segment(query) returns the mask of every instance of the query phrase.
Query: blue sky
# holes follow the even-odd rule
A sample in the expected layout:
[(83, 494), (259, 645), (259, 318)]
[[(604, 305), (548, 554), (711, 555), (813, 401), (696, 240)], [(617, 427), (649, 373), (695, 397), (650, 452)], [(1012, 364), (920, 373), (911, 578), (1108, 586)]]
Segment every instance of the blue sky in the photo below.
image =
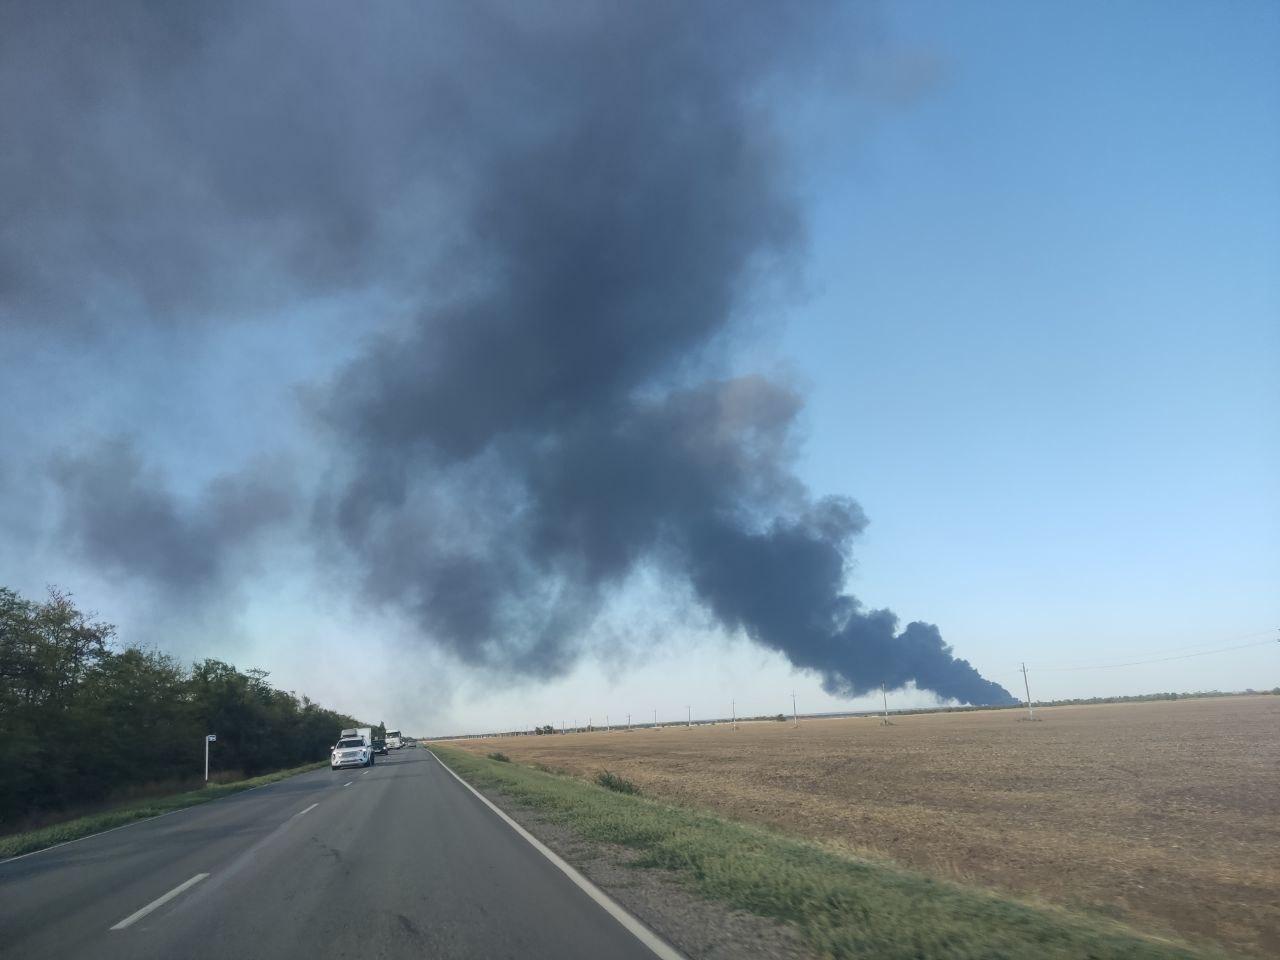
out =
[[(853, 495), (872, 521), (858, 543), (850, 587), (866, 604), (937, 624), (961, 657), (1016, 692), (1025, 660), (1038, 698), (1280, 685), (1280, 644), (1132, 667), (1104, 666), (1280, 637), (1280, 7), (1267, 3), (885, 4), (875, 53), (846, 74), (837, 69), (782, 133), (796, 162), (809, 242), (796, 301), (765, 307), (734, 347), (734, 367), (776, 373), (799, 386), (806, 399), (798, 474), (815, 492)], [(271, 573), (199, 610), (157, 609), (152, 596), (66, 558), (53, 540), (38, 535), (29, 501), (12, 496), (0, 512), (12, 534), (0, 581), (34, 594), (50, 581), (68, 586), (135, 639), (270, 670), (279, 684), (406, 729), (434, 732), (592, 719), (700, 714), (779, 712), (797, 690), (802, 711), (848, 707), (780, 657), (722, 632), (689, 608), (666, 610), (663, 586), (639, 578), (596, 629), (642, 639), (585, 658), (564, 678), (495, 689), (483, 674), (467, 672), (396, 617), (349, 601), (331, 571), (311, 571), (296, 542), (274, 543), (256, 563)], [(24, 406), (0, 431), (33, 457), (147, 421), (145, 455), (185, 497), (225, 468), (291, 443), (306, 473), (315, 445), (310, 391), (367, 340), (347, 322), (353, 313), (399, 314), (377, 289), (305, 299), (275, 310), (271, 325), (141, 326), (73, 345), (31, 329), (12, 329), (0, 368)], [(375, 652), (368, 674), (351, 678), (331, 668), (353, 642)], [(926, 692), (896, 692), (900, 706), (933, 702)]]
[[(784, 348), (812, 385), (805, 474), (817, 488), (854, 490), (873, 520), (860, 553), (859, 588), (882, 603), (947, 624), (947, 638), (991, 664), (1110, 662), (1113, 654), (1157, 650), (1278, 627), (1280, 565), (1280, 105), (1280, 15), (1274, 6), (1189, 4), (1078, 6), (892, 4), (893, 36), (937, 57), (939, 80), (907, 109), (878, 111), (873, 124), (852, 131), (856, 163), (831, 154), (815, 173), (814, 299), (789, 326)], [(1128, 686), (1274, 686), (1276, 652), (1264, 648), (1137, 671), (1073, 674), (1052, 692), (1118, 692)]]

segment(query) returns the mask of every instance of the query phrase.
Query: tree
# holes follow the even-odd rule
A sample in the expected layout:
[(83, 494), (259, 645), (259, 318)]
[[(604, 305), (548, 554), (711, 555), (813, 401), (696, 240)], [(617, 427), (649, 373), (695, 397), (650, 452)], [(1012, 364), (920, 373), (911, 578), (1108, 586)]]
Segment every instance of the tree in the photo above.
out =
[(253, 669), (243, 672), (215, 658), (197, 662), (189, 669), (164, 652), (127, 646), (113, 649), (116, 629), (75, 608), (70, 595), (52, 588), (43, 603), (26, 600), (10, 589), (0, 589), (0, 832), (31, 813), (102, 800), (124, 789), (199, 781), (206, 733), (217, 733), (214, 769), (242, 771), (248, 775), (322, 759), (341, 728), (366, 724), (269, 685), (267, 671)]

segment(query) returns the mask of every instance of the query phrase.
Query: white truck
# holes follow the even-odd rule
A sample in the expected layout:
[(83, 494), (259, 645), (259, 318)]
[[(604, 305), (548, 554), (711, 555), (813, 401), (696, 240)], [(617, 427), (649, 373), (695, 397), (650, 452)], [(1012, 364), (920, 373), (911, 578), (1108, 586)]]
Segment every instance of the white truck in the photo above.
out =
[(396, 749), (400, 749), (403, 745), (401, 734), (400, 730), (387, 730), (385, 736), (387, 750)]

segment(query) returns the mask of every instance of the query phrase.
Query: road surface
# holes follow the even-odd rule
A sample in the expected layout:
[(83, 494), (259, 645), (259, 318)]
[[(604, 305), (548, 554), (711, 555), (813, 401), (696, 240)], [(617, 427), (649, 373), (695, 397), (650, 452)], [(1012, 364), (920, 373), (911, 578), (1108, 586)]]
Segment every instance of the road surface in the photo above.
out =
[(28, 960), (75, 958), (275, 960), (332, 958), (605, 958), (653, 960), (655, 954), (452, 776), (424, 749), (405, 749), (381, 759), (370, 770), (318, 771), (0, 864), (0, 955)]

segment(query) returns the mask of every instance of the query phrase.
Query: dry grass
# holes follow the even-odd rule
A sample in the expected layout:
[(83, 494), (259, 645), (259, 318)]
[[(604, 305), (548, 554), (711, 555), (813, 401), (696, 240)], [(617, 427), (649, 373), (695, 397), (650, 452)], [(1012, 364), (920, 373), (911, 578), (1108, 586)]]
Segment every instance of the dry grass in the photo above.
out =
[(1044, 722), (1028, 723), (1009, 711), (899, 717), (887, 728), (867, 718), (739, 725), (574, 735), (463, 741), (455, 745), (483, 755), (499, 747), (516, 762), (548, 764), (589, 779), (606, 767), (652, 797), (710, 809), (730, 818), (757, 823), (849, 851), (1085, 910), (1261, 956), (1280, 956), (1280, 700), (1275, 696), (1044, 709)]

